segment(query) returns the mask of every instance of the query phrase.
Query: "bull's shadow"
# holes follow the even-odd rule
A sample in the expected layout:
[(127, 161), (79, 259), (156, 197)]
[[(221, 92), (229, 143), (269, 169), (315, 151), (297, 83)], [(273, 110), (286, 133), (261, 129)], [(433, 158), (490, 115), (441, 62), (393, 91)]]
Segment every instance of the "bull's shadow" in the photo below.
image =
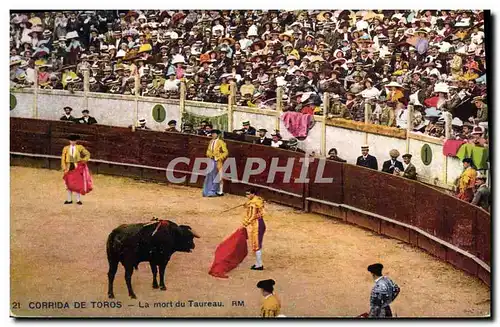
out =
[[(125, 267), (125, 279), (130, 297), (135, 300), (136, 296), (132, 288), (131, 279), (133, 272), (133, 268), (137, 269), (140, 262), (149, 262), (153, 275), (153, 288), (162, 290), (166, 290), (164, 279), (166, 267), (173, 253), (178, 252), (191, 252), (195, 247), (194, 238), (199, 238), (198, 234), (192, 230), (190, 226), (180, 225), (168, 220), (162, 220), (154, 219), (149, 223), (124, 224), (118, 227), (111, 232), (107, 241), (107, 256), (109, 265), (108, 278), (108, 298), (114, 298), (113, 285), (114, 279), (120, 262)], [(160, 274), (160, 283), (158, 286), (157, 277), (158, 269)]]

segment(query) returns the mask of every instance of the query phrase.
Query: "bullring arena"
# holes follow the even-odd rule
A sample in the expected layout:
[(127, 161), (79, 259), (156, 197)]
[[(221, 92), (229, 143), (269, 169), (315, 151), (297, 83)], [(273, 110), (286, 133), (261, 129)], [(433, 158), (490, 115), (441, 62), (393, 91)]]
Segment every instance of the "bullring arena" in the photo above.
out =
[[(384, 272), (399, 284), (402, 293), (391, 306), (398, 317), (467, 317), (490, 316), (490, 289), (478, 279), (410, 245), (337, 220), (271, 203), (267, 204), (266, 223), (268, 227), (263, 247), (264, 271), (252, 271), (248, 268), (254, 263), (253, 253), (249, 255), (242, 264), (230, 273), (230, 279), (216, 279), (208, 274), (216, 246), (240, 225), (244, 213), (242, 208), (219, 214), (224, 210), (243, 203), (245, 198), (233, 195), (216, 198), (203, 198), (199, 188), (145, 182), (128, 178), (94, 174), (95, 190), (83, 198), (84, 206), (63, 206), (65, 195), (61, 171), (27, 167), (11, 166), (11, 302), (18, 302), (20, 308), (11, 312), (18, 316), (117, 316), (182, 317), (257, 317), (262, 297), (255, 285), (260, 279), (273, 278), (276, 282), (276, 292), (282, 303), (282, 314), (291, 317), (353, 317), (369, 310), (369, 294), (374, 282), (365, 267), (380, 260), (386, 268)], [(200, 235), (193, 253), (175, 253), (167, 268), (166, 277), (167, 291), (152, 290), (150, 269), (148, 263), (141, 263), (133, 276), (133, 284), (138, 300), (128, 298), (121, 264), (115, 282), (115, 299), (105, 309), (107, 281), (106, 238), (112, 229), (123, 223), (147, 222), (154, 216), (193, 226)], [(65, 309), (33, 309), (45, 302), (67, 302), (71, 305)], [(185, 308), (154, 308), (153, 303), (165, 303), (171, 301), (186, 301)], [(189, 307), (189, 299), (198, 302), (214, 301), (223, 303), (224, 307)], [(74, 309), (74, 301), (87, 302), (86, 309)], [(122, 308), (113, 308), (119, 301)], [(232, 306), (233, 300), (241, 304)]]

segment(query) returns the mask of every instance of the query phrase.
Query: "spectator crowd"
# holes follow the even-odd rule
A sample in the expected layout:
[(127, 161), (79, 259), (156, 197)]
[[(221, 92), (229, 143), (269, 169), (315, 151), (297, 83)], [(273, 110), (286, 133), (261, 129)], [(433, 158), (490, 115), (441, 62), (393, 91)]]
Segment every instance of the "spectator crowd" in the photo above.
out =
[[(445, 111), (450, 114), (453, 122), (453, 138), (463, 138), (475, 131), (487, 138), (486, 71), (484, 10), (373, 10), (362, 11), (340, 10), (335, 11), (221, 10), (216, 11), (188, 10), (99, 11), (12, 12), (10, 23), (10, 78), (12, 87), (29, 87), (35, 84), (45, 89), (83, 90), (84, 71), (89, 71), (89, 91), (122, 94), (136, 94), (135, 77), (140, 79), (139, 92), (141, 96), (155, 96), (167, 98), (179, 98), (181, 80), (186, 86), (186, 100), (226, 103), (232, 95), (230, 85), (235, 82), (235, 100), (238, 105), (273, 109), (280, 95), (284, 110), (313, 114), (325, 113), (328, 118), (342, 118), (365, 123), (365, 106), (369, 105), (369, 123), (406, 128), (410, 117), (413, 130), (444, 138)], [(414, 106), (413, 115), (408, 115), (408, 105)], [(330, 93), (325, 105), (325, 93)]]

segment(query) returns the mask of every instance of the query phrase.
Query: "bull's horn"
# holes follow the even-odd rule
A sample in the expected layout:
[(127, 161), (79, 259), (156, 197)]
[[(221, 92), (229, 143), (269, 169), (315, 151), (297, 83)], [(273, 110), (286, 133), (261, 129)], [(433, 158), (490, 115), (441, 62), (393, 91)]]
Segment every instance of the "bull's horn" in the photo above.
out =
[(192, 233), (195, 238), (201, 238), (199, 234), (197, 233), (192, 229), (191, 230)]

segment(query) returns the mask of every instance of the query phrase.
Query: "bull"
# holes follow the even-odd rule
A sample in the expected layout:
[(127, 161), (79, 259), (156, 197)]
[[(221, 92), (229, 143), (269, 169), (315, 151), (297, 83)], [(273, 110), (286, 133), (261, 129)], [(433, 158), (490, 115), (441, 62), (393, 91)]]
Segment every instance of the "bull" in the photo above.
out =
[[(152, 285), (154, 289), (166, 290), (164, 279), (166, 266), (174, 252), (191, 252), (195, 248), (194, 239), (201, 237), (187, 225), (178, 225), (171, 221), (154, 219), (149, 223), (125, 224), (118, 227), (109, 234), (107, 242), (107, 256), (109, 265), (108, 278), (108, 298), (114, 298), (113, 285), (114, 280), (118, 267), (121, 262), (125, 270), (125, 279), (128, 290), (129, 296), (135, 300), (136, 296), (132, 288), (131, 279), (134, 268), (138, 270), (138, 264), (145, 261), (149, 262), (153, 276), (153, 281)], [(157, 277), (158, 270), (160, 275), (160, 283), (158, 286)]]

